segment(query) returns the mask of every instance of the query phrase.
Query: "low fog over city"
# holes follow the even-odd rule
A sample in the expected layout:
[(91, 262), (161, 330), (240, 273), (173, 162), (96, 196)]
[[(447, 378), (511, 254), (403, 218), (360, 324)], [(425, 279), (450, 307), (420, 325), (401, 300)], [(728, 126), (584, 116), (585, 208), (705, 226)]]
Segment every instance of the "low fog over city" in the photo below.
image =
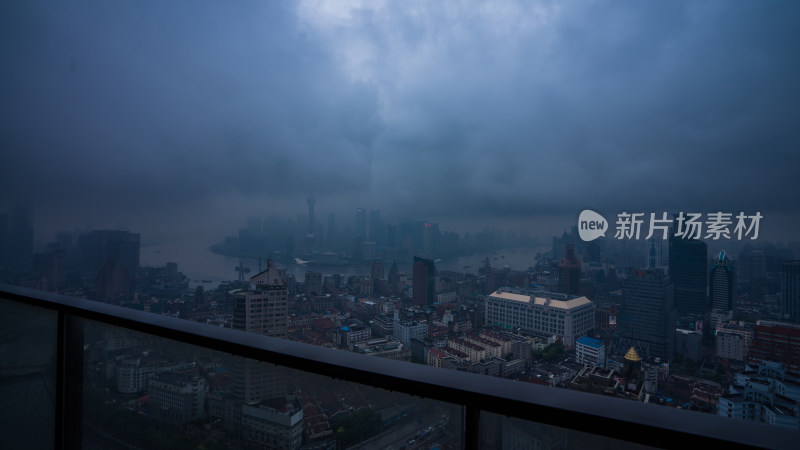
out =
[(763, 237), (790, 241), (797, 212), (798, 129), (795, 109), (799, 101), (798, 6), (792, 2), (482, 2), (463, 4), (440, 2), (214, 2), (60, 3), (32, 1), (5, 4), (0, 15), (2, 164), (0, 180), (5, 208), (30, 205), (38, 244), (48, 242), (56, 231), (118, 227), (140, 232), (145, 242), (163, 242), (200, 234), (208, 240), (236, 230), (249, 215), (293, 218), (306, 211), (306, 197), (315, 195), (320, 218), (335, 212), (340, 223), (353, 225), (355, 208), (380, 209), (385, 218), (432, 220), (464, 233), (490, 227), (526, 229), (545, 240), (573, 226), (579, 210), (662, 212), (763, 212)]

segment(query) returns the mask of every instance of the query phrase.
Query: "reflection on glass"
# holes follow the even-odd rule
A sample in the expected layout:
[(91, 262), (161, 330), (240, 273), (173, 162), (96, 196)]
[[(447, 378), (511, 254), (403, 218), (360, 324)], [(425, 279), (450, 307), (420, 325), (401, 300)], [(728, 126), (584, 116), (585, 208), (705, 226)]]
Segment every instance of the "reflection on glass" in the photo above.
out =
[(85, 448), (125, 447), (129, 445), (142, 448), (274, 448), (278, 449), (373, 448), (461, 448), (462, 407), (405, 395), (230, 355), (93, 322), (87, 322), (85, 328), (86, 355), (83, 443)]
[(481, 412), (480, 423), (480, 449), (501, 449), (505, 450), (516, 449), (548, 449), (552, 450), (567, 449), (586, 449), (590, 448), (595, 450), (610, 449), (628, 449), (633, 450), (653, 448), (648, 446), (636, 444), (596, 435), (514, 418), (486, 412)]

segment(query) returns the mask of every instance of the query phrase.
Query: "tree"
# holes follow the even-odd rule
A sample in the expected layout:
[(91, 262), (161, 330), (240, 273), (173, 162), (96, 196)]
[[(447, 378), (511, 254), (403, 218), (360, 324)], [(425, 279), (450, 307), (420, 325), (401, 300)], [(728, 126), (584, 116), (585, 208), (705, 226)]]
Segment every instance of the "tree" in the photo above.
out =
[(553, 362), (558, 360), (562, 358), (566, 355), (566, 349), (562, 343), (557, 342), (552, 344), (551, 344), (541, 350), (536, 350), (533, 354), (534, 358), (539, 359), (543, 359), (548, 362)]
[(347, 416), (337, 419), (334, 424), (336, 431), (337, 448), (344, 448), (348, 446), (362, 441), (378, 433), (380, 429), (380, 414), (369, 408), (363, 408)]

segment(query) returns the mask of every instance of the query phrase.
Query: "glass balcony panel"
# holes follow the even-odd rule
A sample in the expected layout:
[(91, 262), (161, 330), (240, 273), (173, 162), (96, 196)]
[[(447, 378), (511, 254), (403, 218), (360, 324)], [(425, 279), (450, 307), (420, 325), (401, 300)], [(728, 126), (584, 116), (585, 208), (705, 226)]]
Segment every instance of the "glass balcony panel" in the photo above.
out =
[(57, 312), (0, 299), (0, 447), (11, 448), (52, 449), (54, 445), (56, 390), (56, 338), (58, 318)]
[[(563, 428), (482, 411), (480, 418), (480, 443), (479, 448), (488, 450), (541, 449), (558, 450), (562, 449), (627, 450), (640, 450), (656, 448), (583, 432)], [(625, 433), (624, 429), (620, 431), (621, 435)]]
[(312, 449), (339, 448), (371, 449), (376, 448), (463, 448), (463, 410), (461, 406), (402, 394), (257, 361), (91, 321), (84, 321), (85, 355), (83, 448), (99, 448), (135, 446), (141, 448), (253, 448)]

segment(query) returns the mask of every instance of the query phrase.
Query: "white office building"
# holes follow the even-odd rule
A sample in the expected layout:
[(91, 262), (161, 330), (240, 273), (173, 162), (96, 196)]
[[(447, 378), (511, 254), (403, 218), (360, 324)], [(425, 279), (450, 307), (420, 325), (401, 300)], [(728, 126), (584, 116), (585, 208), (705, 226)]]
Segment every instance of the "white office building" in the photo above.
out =
[(528, 332), (545, 337), (556, 336), (568, 348), (574, 348), (577, 340), (580, 336), (592, 335), (594, 331), (595, 305), (586, 296), (577, 297), (541, 291), (526, 291), (503, 288), (486, 297), (485, 319), (488, 325), (509, 329), (519, 328)]

